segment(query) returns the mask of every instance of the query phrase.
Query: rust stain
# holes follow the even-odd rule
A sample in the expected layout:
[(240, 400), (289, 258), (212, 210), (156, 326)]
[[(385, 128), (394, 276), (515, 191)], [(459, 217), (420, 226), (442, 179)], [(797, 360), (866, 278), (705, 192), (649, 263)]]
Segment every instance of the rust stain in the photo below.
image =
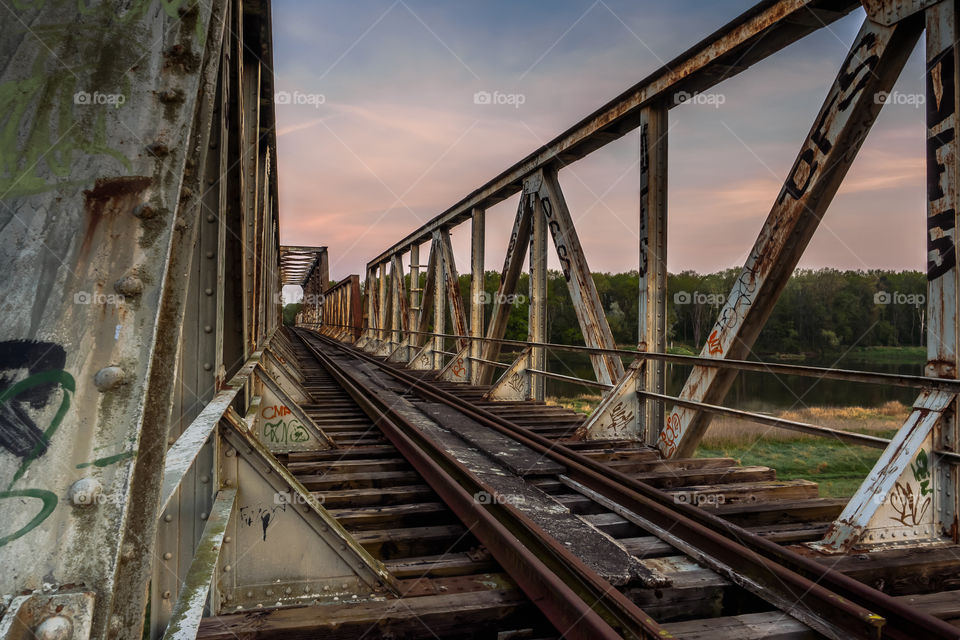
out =
[(80, 252), (80, 256), (86, 256), (100, 222), (109, 215), (114, 215), (131, 211), (140, 204), (141, 194), (152, 184), (152, 178), (145, 176), (121, 176), (112, 178), (97, 178), (93, 189), (84, 191), (84, 207), (89, 219), (87, 225)]

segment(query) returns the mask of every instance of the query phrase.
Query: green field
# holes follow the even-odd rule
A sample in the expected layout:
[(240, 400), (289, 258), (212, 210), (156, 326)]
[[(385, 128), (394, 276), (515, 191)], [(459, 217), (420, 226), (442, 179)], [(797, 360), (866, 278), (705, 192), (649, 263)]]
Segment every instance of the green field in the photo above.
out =
[[(847, 497), (853, 494), (870, 471), (882, 452), (878, 449), (851, 445), (841, 442), (819, 438), (790, 441), (777, 441), (761, 439), (751, 444), (716, 447), (699, 447), (696, 457), (731, 457), (743, 465), (756, 465), (773, 467), (777, 472), (777, 478), (782, 480), (805, 479), (819, 483), (821, 497)], [(890, 438), (894, 431), (871, 434)]]

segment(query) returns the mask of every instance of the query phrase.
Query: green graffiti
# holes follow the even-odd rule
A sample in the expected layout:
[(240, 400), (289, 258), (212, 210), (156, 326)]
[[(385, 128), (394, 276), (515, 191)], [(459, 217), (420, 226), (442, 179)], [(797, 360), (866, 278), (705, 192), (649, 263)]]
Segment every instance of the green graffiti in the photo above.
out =
[(306, 442), (311, 438), (303, 425), (297, 419), (293, 419), (288, 422), (282, 420), (278, 420), (274, 422), (265, 422), (263, 429), (263, 434), (265, 439), (272, 443)]
[(92, 466), (102, 468), (133, 457), (136, 455), (136, 451), (129, 451), (114, 455), (103, 457), (89, 462), (81, 463), (75, 466), (78, 469), (86, 468)]
[[(65, 392), (59, 408), (43, 434), (44, 442), (48, 443), (60, 425), (66, 413), (69, 409), (71, 393), (75, 392), (75, 380), (67, 371), (53, 370), (36, 374), (22, 380), (0, 393), (0, 404), (6, 403), (10, 399), (24, 391), (43, 384), (58, 383), (64, 388)], [(31, 464), (45, 448), (43, 443), (38, 443), (23, 460), (21, 464), (7, 488), (9, 490), (23, 475)]]
[(925, 496), (929, 495), (932, 491), (930, 487), (930, 473), (928, 457), (925, 450), (921, 449), (917, 455), (915, 462), (911, 463), (911, 468), (914, 476), (920, 485), (921, 494)]
[(33, 498), (41, 500), (42, 504), (42, 508), (33, 519), (14, 533), (0, 537), (0, 548), (12, 541), (27, 534), (41, 524), (55, 509), (58, 503), (57, 495), (47, 490), (39, 489), (26, 489), (14, 491), (4, 491), (0, 492), (0, 500), (7, 498)]

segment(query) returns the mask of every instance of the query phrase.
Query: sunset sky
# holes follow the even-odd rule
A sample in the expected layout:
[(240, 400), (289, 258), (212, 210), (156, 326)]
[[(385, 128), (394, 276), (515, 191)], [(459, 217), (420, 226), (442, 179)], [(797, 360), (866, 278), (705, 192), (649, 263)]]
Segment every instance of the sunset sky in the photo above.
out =
[[(750, 0), (648, 0), (464, 1), (436, 0), (358, 1), (274, 0), (275, 84), (294, 98), (277, 107), (281, 230), (283, 244), (328, 245), (332, 279), (363, 272), (366, 261), (755, 3)], [(684, 105), (670, 110), (668, 269), (710, 271), (742, 264), (865, 15), (861, 9), (713, 88), (714, 104)], [(915, 104), (886, 105), (800, 264), (805, 267), (924, 269), (924, 111)], [(592, 270), (616, 272), (638, 268), (638, 135), (631, 133), (560, 172), (560, 178)], [(500, 269), (516, 205), (516, 196), (488, 210), (486, 268)], [(903, 95), (923, 94), (922, 39), (895, 87)], [(452, 231), (460, 272), (469, 271), (469, 224)], [(508, 104), (474, 104), (478, 90), (520, 96)]]

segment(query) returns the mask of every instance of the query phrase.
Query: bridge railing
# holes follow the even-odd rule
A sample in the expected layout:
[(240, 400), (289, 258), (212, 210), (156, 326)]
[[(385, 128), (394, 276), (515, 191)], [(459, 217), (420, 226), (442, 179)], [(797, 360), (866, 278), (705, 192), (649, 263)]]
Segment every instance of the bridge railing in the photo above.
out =
[[(956, 297), (960, 281), (953, 238), (960, 185), (956, 134), (960, 65), (955, 48), (956, 2), (927, 3), (865, 2), (866, 15), (754, 243), (681, 392), (665, 412), (667, 208), (667, 153), (670, 110), (792, 43), (860, 7), (859, 2), (800, 0), (758, 4), (377, 255), (366, 264), (366, 325), (356, 345), (414, 368), (437, 369), (443, 377), (492, 386), (491, 397), (544, 398), (545, 380), (567, 375), (547, 370), (547, 246), (554, 245), (594, 371), (593, 384), (605, 390), (603, 399), (588, 421), (585, 438), (616, 432), (657, 446), (665, 457), (692, 456), (740, 370), (721, 362), (747, 362), (752, 347), (893, 88), (905, 62), (925, 29), (928, 65), (926, 104), (938, 106), (927, 113), (929, 201), (925, 215), (928, 221), (927, 378), (956, 378), (960, 369)], [(934, 541), (946, 536), (958, 540), (960, 474), (949, 452), (959, 450), (960, 438), (954, 419), (956, 389), (921, 391), (910, 415), (820, 548), (834, 551), (880, 540), (865, 532), (881, 529), (901, 540)], [(637, 345), (647, 357), (625, 364), (617, 350), (558, 177), (562, 168), (632, 131), (639, 137), (639, 273)], [(483, 288), (486, 211), (493, 205), (520, 193), (496, 296), (491, 301)], [(529, 256), (528, 343), (495, 383), (494, 375), (519, 277)], [(932, 476), (937, 508), (917, 509), (918, 523), (904, 524), (884, 501), (899, 486), (928, 495)], [(456, 262), (450, 239), (452, 228), (470, 221), (470, 304), (460, 295)], [(484, 326), (484, 307), (494, 305), (488, 326)], [(421, 246), (429, 242), (429, 259), (421, 261)]]

